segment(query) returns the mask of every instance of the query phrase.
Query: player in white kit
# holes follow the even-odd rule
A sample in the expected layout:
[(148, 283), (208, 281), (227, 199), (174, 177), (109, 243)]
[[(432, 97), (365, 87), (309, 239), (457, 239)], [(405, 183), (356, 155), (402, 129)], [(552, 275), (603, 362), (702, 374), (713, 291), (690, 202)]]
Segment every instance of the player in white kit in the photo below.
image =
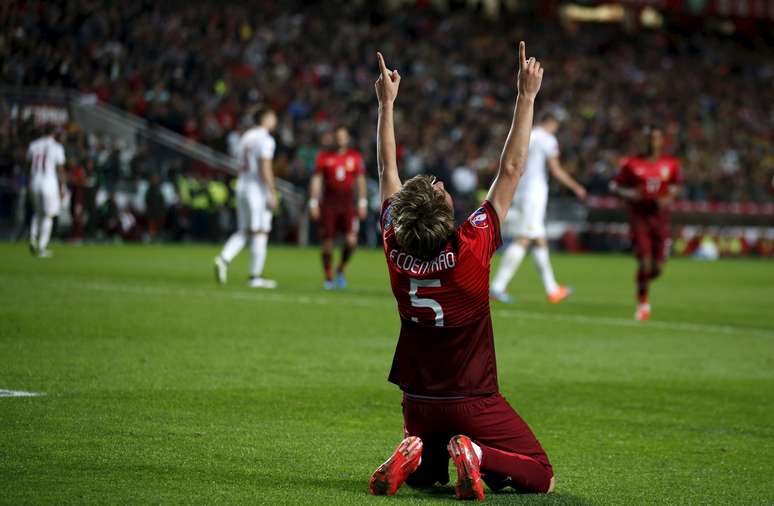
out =
[(31, 253), (43, 258), (50, 257), (51, 253), (47, 248), (51, 235), (53, 224), (53, 219), (59, 214), (65, 179), (64, 175), (65, 153), (64, 148), (55, 137), (55, 133), (52, 129), (48, 134), (32, 142), (29, 146), (27, 153), (27, 158), (30, 163), (29, 191), (32, 201), (34, 212), (31, 222), (30, 233), (30, 249)]
[(222, 284), (226, 283), (228, 265), (249, 241), (251, 257), (249, 286), (259, 288), (276, 288), (276, 281), (263, 278), (262, 274), (266, 258), (268, 235), (271, 229), (272, 211), (277, 205), (272, 164), (276, 145), (275, 139), (271, 135), (277, 124), (276, 114), (270, 109), (261, 109), (255, 115), (256, 125), (245, 132), (240, 139), (237, 149), (240, 167), (236, 190), (238, 230), (229, 238), (219, 256), (215, 258), (215, 279)]
[(550, 113), (544, 113), (531, 134), (527, 163), (503, 229), (513, 240), (504, 253), (498, 271), (492, 281), (490, 292), (491, 298), (506, 303), (513, 303), (512, 297), (506, 293), (507, 286), (515, 274), (531, 243), (534, 243), (533, 259), (542, 278), (549, 301), (553, 303), (559, 303), (571, 294), (571, 289), (556, 282), (550, 261), (544, 221), (548, 196), (548, 176), (546, 167), (559, 182), (571, 190), (582, 200), (586, 198), (586, 191), (561, 166), (559, 160), (559, 147), (555, 135), (560, 125), (558, 118)]

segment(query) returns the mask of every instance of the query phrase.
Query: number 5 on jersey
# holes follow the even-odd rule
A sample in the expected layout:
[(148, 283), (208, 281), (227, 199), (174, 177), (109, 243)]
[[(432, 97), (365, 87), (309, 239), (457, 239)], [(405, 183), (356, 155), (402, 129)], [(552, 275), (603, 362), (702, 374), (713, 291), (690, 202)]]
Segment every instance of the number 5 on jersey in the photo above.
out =
[[(442, 286), (439, 279), (412, 279), (410, 281), (410, 287), (409, 294), (412, 307), (421, 308), (428, 308), (433, 310), (435, 314), (434, 322), (436, 327), (444, 327), (444, 315), (442, 307), (436, 300), (429, 298), (422, 298), (418, 297), (418, 289), (423, 287), (430, 288), (436, 288)], [(411, 320), (418, 323), (418, 317), (412, 317)]]

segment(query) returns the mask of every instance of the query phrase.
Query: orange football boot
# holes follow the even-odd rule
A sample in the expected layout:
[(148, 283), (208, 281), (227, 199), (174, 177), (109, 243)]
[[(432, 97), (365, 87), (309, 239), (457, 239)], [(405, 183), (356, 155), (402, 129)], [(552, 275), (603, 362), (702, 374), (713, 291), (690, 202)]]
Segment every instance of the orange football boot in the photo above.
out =
[(549, 302), (556, 304), (561, 302), (570, 296), (573, 292), (572, 288), (565, 286), (561, 285), (552, 293), (548, 297)]
[(635, 320), (640, 321), (646, 321), (650, 319), (651, 313), (651, 308), (649, 303), (642, 303), (639, 304), (635, 313)]
[(420, 463), (423, 446), (421, 439), (417, 437), (410, 436), (405, 438), (398, 446), (391, 457), (375, 470), (370, 480), (369, 487), (370, 493), (374, 495), (394, 495), (400, 487), (405, 481), (408, 476), (416, 470)]
[(455, 490), (458, 499), (476, 499), (480, 501), (484, 500), (483, 484), (482, 483), (480, 469), (480, 461), (474, 450), (472, 441), (467, 436), (461, 435), (452, 437), (447, 447), (450, 456), (456, 466), (458, 478)]

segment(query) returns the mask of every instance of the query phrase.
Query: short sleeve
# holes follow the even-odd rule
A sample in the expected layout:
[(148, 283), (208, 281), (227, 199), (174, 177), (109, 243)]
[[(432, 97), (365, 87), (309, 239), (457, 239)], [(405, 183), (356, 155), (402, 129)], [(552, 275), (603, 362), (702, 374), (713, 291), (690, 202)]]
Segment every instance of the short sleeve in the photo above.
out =
[(265, 159), (272, 160), (274, 156), (276, 146), (276, 142), (273, 138), (269, 137), (262, 143), (258, 154), (261, 159)]
[(613, 179), (616, 183), (622, 186), (629, 187), (634, 186), (634, 182), (632, 180), (629, 160), (630, 159), (626, 158), (621, 161), (619, 171)]
[(59, 145), (58, 144), (56, 151), (56, 165), (62, 165), (66, 162), (65, 156), (65, 152), (63, 146)]
[(672, 171), (671, 184), (680, 185), (684, 182), (682, 173), (679, 161), (675, 159), (672, 164)]
[(460, 225), (458, 233), (461, 243), (467, 246), (481, 262), (488, 265), (493, 255), (502, 243), (500, 228), (500, 220), (492, 204), (488, 201), (484, 201), (479, 209), (473, 212), (464, 223)]
[(559, 147), (558, 142), (555, 136), (551, 135), (547, 140), (545, 148), (546, 150), (546, 155), (549, 159), (553, 158), (557, 158), (559, 155)]
[(325, 162), (325, 152), (321, 150), (317, 154), (315, 158), (315, 173), (320, 174), (324, 174)]

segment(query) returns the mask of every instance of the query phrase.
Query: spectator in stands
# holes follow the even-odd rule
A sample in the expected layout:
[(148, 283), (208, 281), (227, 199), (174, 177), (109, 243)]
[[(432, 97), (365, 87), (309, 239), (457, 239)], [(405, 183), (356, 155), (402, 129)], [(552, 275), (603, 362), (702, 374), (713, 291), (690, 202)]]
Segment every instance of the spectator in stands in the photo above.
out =
[(167, 212), (165, 199), (162, 193), (161, 178), (157, 171), (150, 174), (150, 182), (145, 194), (145, 217), (147, 228), (147, 239), (151, 241), (155, 239), (163, 227)]
[[(0, 80), (11, 85), (60, 86), (94, 93), (101, 100), (225, 152), (241, 123), (241, 115), (258, 101), (270, 104), (280, 115), (278, 162), (289, 155), (285, 176), (304, 188), (318, 135), (335, 121), (352, 125), (354, 147), (372, 157), (374, 112), (370, 99), (372, 54), (389, 30), (389, 48), (408, 86), (401, 109), (400, 167), (412, 173), (430, 168), (446, 182), (461, 167), (471, 168), (479, 185), (487, 186), (496, 162), (509, 112), (500, 106), (511, 98), (509, 67), (501, 63), (513, 57), (512, 40), (533, 39), (545, 65), (558, 70), (543, 84), (542, 99), (563, 106), (569, 118), (559, 137), (566, 169), (593, 191), (605, 188), (634, 129), (656, 116), (666, 118), (668, 150), (682, 159), (686, 177), (686, 197), (696, 200), (770, 201), (774, 198), (767, 188), (774, 173), (774, 48), (766, 37), (733, 38), (696, 30), (689, 34), (670, 29), (631, 31), (620, 25), (577, 25), (565, 30), (560, 23), (542, 23), (531, 14), (505, 13), (495, 20), (465, 10), (437, 13), (428, 1), (401, 9), (397, 16), (380, 16), (380, 2), (289, 2), (215, 3), (118, 2), (105, 9), (96, 0), (71, 0), (64, 16), (61, 7), (15, 1), (1, 11)], [(81, 160), (96, 167), (100, 186), (112, 191), (127, 175), (126, 152), (113, 143), (81, 135), (72, 141), (87, 153)], [(0, 121), (0, 176), (11, 172), (14, 146), (27, 140), (8, 121)], [(365, 162), (370, 171), (376, 166), (372, 159)], [(138, 160), (133, 173), (146, 162)], [(174, 221), (183, 227), (187, 217)], [(605, 79), (589, 78), (604, 72)]]

